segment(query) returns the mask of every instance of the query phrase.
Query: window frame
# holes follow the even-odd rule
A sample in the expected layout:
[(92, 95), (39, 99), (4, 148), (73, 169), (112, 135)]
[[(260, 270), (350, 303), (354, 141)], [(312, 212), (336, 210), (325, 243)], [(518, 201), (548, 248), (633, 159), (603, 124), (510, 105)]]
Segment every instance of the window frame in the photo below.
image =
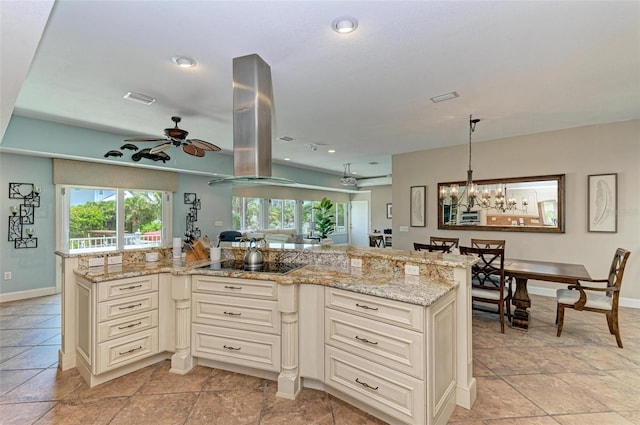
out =
[[(148, 189), (119, 188), (102, 186), (87, 186), (79, 185), (57, 184), (55, 189), (56, 197), (56, 209), (59, 218), (56, 222), (56, 242), (57, 250), (68, 253), (79, 254), (94, 252), (112, 252), (160, 247), (170, 245), (172, 234), (172, 227), (173, 193), (167, 191)], [(107, 190), (116, 192), (116, 247), (96, 248), (72, 249), (69, 247), (70, 203), (70, 191), (76, 188), (90, 190)], [(154, 192), (161, 193), (162, 203), (161, 214), (162, 220), (161, 239), (158, 245), (149, 246), (137, 245), (125, 245), (124, 221), (125, 215), (125, 194), (127, 192)]]

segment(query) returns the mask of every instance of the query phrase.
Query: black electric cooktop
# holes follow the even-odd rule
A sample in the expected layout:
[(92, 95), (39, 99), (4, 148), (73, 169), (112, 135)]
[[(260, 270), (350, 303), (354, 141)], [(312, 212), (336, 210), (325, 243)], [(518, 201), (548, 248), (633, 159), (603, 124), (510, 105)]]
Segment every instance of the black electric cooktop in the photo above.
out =
[(269, 273), (284, 274), (304, 266), (304, 264), (292, 263), (270, 262), (263, 262), (261, 266), (245, 266), (244, 261), (230, 260), (225, 260), (219, 263), (214, 263), (208, 266), (202, 267), (211, 270), (228, 270), (245, 271)]

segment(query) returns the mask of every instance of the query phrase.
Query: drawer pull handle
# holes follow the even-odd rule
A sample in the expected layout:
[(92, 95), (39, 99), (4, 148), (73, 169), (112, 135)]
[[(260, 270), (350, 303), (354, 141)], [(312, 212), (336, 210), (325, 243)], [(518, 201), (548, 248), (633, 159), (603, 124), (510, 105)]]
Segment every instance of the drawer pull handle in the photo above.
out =
[(356, 303), (356, 306), (362, 308), (366, 310), (376, 310), (377, 312), (378, 308), (376, 307), (370, 307), (366, 305), (362, 305), (358, 303)]
[(356, 339), (362, 342), (374, 345), (377, 345), (378, 343), (379, 342), (374, 342), (370, 341), (365, 338), (360, 337), (356, 335), (355, 338)]
[(223, 345), (223, 348), (230, 350), (241, 350), (241, 347), (236, 348), (236, 347), (229, 346), (225, 345)]
[(142, 287), (142, 284), (138, 285), (134, 285), (122, 288), (119, 288), (119, 290), (131, 290), (133, 289)]
[(119, 310), (122, 310), (129, 309), (137, 307), (142, 306), (142, 303), (138, 303), (138, 304), (131, 305), (124, 307), (119, 307)]
[(130, 324), (125, 326), (118, 327), (118, 329), (122, 329), (131, 328), (142, 324), (142, 322), (140, 320), (139, 322)]
[(237, 313), (224, 311), (225, 316), (226, 315), (233, 316), (239, 316), (243, 313)]
[(119, 355), (122, 355), (129, 354), (142, 349), (144, 347), (140, 346), (139, 347), (131, 349), (127, 351), (123, 352), (119, 352)]
[(242, 289), (242, 286), (236, 286), (228, 285), (223, 286), (228, 289)]
[(356, 377), (355, 382), (356, 382), (365, 387), (373, 390), (378, 390), (379, 386), (373, 387), (366, 383), (361, 381), (357, 378)]

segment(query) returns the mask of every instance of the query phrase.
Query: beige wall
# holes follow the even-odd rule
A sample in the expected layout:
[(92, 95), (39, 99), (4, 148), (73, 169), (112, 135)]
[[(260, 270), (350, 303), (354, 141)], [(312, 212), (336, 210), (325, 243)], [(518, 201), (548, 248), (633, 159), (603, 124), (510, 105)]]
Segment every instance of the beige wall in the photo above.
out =
[(392, 228), (392, 219), (387, 219), (386, 212), (386, 207), (388, 203), (392, 203), (392, 185), (386, 186), (377, 186), (371, 188), (371, 200), (370, 204), (371, 224), (370, 231), (377, 230), (381, 232), (385, 229)]
[[(471, 237), (507, 239), (507, 257), (584, 264), (593, 278), (605, 278), (615, 249), (620, 246), (632, 252), (626, 269), (622, 293), (626, 304), (640, 307), (640, 161), (640, 119), (488, 141), (473, 143), (472, 167), (476, 179), (500, 178), (550, 174), (566, 174), (566, 234), (437, 230), (437, 182), (465, 180), (468, 163), (468, 145), (402, 154), (393, 156), (393, 222), (394, 248), (411, 249), (413, 241), (426, 241), (430, 235), (460, 237), (462, 244), (468, 244)], [(618, 230), (616, 234), (587, 232), (587, 175), (618, 172)], [(400, 226), (409, 226), (409, 186), (427, 185), (427, 228), (409, 227), (408, 232), (399, 232)], [(533, 286), (556, 289), (559, 285), (533, 282)]]

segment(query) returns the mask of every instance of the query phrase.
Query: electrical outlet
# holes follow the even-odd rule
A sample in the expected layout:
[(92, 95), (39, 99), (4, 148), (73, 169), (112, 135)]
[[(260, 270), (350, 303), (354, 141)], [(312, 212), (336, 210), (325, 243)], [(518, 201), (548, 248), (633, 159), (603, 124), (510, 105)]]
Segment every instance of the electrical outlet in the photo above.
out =
[(217, 220), (219, 221), (214, 221), (214, 226), (218, 227), (222, 227), (224, 225), (223, 222), (224, 221)]
[(89, 258), (88, 263), (89, 267), (97, 267), (102, 266), (104, 265), (104, 261), (103, 257), (91, 257), (93, 258)]
[(407, 232), (409, 231), (409, 227), (407, 226), (400, 226), (399, 229), (400, 232)]
[(356, 267), (361, 268), (362, 266), (362, 259), (357, 258), (353, 258), (350, 260), (351, 266), (352, 267)]
[(119, 256), (109, 256), (108, 259), (108, 265), (122, 264), (122, 257), (121, 255)]
[(4, 280), (11, 280), (12, 278), (12, 273), (10, 272), (4, 272)]
[(419, 275), (419, 266), (415, 265), (410, 265), (406, 264), (405, 267), (405, 274), (410, 275)]

